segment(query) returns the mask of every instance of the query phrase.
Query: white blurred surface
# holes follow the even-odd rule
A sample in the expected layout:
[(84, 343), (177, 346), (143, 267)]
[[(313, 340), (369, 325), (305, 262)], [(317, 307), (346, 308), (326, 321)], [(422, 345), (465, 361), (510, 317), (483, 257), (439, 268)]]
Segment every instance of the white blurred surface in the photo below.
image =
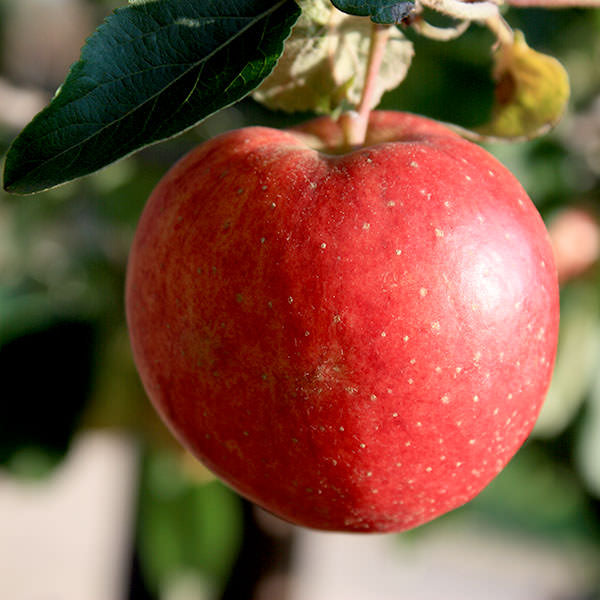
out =
[(0, 471), (0, 598), (8, 600), (120, 600), (125, 598), (130, 558), (135, 500), (137, 489), (137, 449), (128, 438), (109, 434), (94, 433), (80, 436), (74, 443), (67, 458), (49, 478), (40, 482), (17, 481)]
[[(265, 596), (276, 600), (291, 581), (291, 593), (285, 600), (541, 600), (575, 598), (586, 591), (597, 572), (598, 554), (589, 548), (547, 543), (542, 540), (499, 530), (463, 517), (453, 518), (412, 535), (361, 535), (320, 533), (296, 527), (296, 541), (290, 577)], [(128, 437), (89, 432), (76, 440), (67, 458), (49, 479), (39, 483), (18, 481), (0, 473), (0, 600), (126, 600), (136, 502), (138, 457), (136, 446)], [(194, 580), (187, 580), (166, 595), (175, 598), (204, 598)]]
[(542, 541), (502, 533), (494, 528), (476, 527), (459, 519), (450, 524), (436, 527), (417, 537), (410, 537), (405, 541), (393, 535), (330, 534), (299, 530), (292, 586), (291, 600), (544, 600), (575, 597), (586, 590), (597, 567), (597, 557), (581, 550), (577, 551), (567, 545), (560, 547), (546, 544)]

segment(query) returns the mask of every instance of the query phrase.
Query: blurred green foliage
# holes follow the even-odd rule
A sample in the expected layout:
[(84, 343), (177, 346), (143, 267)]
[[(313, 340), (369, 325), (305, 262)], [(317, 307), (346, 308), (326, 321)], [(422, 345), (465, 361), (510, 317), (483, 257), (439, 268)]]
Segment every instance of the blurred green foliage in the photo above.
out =
[(141, 564), (151, 590), (158, 594), (162, 587), (176, 584), (174, 578), (193, 572), (201, 574), (201, 581), (214, 592), (224, 588), (242, 539), (242, 517), (239, 497), (215, 480), (199, 485), (193, 483), (171, 454), (151, 452), (146, 458), (143, 470), (139, 512), (139, 552)]

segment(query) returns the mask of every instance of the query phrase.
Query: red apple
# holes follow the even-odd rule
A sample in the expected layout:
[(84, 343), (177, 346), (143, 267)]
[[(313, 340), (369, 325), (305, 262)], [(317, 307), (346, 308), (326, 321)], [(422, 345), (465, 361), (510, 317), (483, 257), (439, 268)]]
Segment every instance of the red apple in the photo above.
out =
[(307, 140), (331, 149), (342, 142), (338, 124), (321, 118), (293, 132), (254, 127), (232, 131), (206, 142), (178, 162), (159, 183), (144, 210), (131, 251), (127, 284), (127, 313), (134, 356), (148, 396), (180, 441), (230, 486), (258, 504), (292, 522), (319, 529), (355, 531), (397, 531), (415, 527), (470, 500), (504, 467), (532, 429), (550, 381), (556, 347), (559, 309), (556, 273), (548, 237), (540, 216), (516, 179), (490, 154), (429, 119), (393, 112), (374, 112), (365, 147), (345, 154), (322, 153), (307, 145)]

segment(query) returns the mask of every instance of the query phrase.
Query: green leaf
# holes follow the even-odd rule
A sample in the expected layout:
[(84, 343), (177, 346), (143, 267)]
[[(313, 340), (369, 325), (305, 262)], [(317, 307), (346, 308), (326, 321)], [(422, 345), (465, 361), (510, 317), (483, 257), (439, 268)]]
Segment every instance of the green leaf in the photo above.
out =
[(381, 24), (400, 24), (412, 14), (415, 8), (415, 6), (413, 2), (406, 1), (383, 6), (376, 8), (372, 14), (371, 12), (371, 19), (374, 23)]
[(598, 364), (600, 364), (600, 288), (596, 283), (582, 280), (563, 287), (561, 291), (561, 305), (559, 341), (552, 381), (545, 401), (533, 432), (535, 436), (543, 438), (555, 437), (564, 431), (575, 417), (598, 376)]
[(500, 47), (495, 58), (494, 78), (496, 82), (495, 100), (490, 121), (477, 129), (477, 133), (488, 138), (495, 138), (513, 140), (531, 139), (547, 133), (562, 117), (568, 102), (570, 91), (568, 75), (564, 68), (557, 59), (534, 50), (528, 46), (521, 31), (515, 31), (514, 44)]
[(546, 445), (539, 442), (528, 442), (516, 455), (503, 471), (472, 501), (463, 510), (479, 514), (488, 522), (495, 522), (505, 530), (517, 531), (521, 534), (532, 533), (559, 540), (597, 540), (597, 520), (581, 481), (569, 466), (556, 460)]
[[(372, 24), (366, 19), (349, 15), (336, 10), (328, 1), (304, 3), (314, 9), (312, 14), (304, 10), (286, 44), (285, 49), (275, 69), (252, 94), (255, 99), (271, 109), (288, 111), (313, 111), (319, 113), (331, 114), (349, 105), (357, 105), (362, 96), (366, 75), (372, 30)], [(395, 88), (404, 79), (413, 56), (413, 44), (403, 36), (399, 29), (394, 27), (390, 31), (381, 66), (375, 81), (371, 109), (378, 104), (384, 92)]]
[(341, 11), (356, 16), (369, 16), (373, 22), (380, 24), (399, 24), (414, 11), (414, 2), (408, 1), (392, 2), (389, 0), (331, 0), (332, 4)]
[(152, 449), (145, 458), (141, 481), (140, 504), (138, 514), (138, 548), (141, 571), (150, 590), (157, 594), (183, 574), (193, 573), (207, 582), (216, 592), (209, 597), (218, 597), (218, 593), (226, 584), (242, 541), (243, 531), (242, 505), (238, 496), (218, 481), (200, 482), (191, 478), (173, 454)]
[(255, 88), (271, 72), (283, 50), (283, 44), (300, 13), (295, 0), (158, 0), (138, 1), (114, 12), (87, 42), (77, 62), (49, 106), (36, 116), (13, 143), (6, 157), (4, 176), (4, 189), (18, 193), (30, 193), (46, 189), (90, 173), (145, 146), (170, 137), (192, 126), (218, 110), (239, 100)]

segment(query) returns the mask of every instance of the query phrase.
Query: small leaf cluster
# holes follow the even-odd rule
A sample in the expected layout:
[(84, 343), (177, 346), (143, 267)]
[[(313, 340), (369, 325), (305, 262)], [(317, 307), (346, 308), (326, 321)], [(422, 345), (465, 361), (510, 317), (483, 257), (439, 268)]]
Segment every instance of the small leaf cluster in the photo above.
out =
[[(413, 45), (396, 26), (413, 26), (416, 32), (446, 40), (463, 32), (476, 17), (466, 19), (459, 27), (435, 28), (426, 23), (412, 1), (365, 0), (131, 0), (128, 6), (116, 10), (92, 35), (49, 105), (32, 120), (14, 141), (5, 158), (3, 185), (8, 192), (24, 194), (45, 190), (93, 172), (144, 147), (175, 136), (255, 91), (255, 97), (269, 108), (332, 113), (358, 101), (364, 81), (369, 52), (369, 34), (361, 24), (393, 29), (376, 86), (376, 99), (400, 83), (412, 62)], [(504, 70), (498, 80), (515, 82), (513, 95), (494, 113), (494, 122), (486, 135), (519, 138), (541, 133), (558, 120), (568, 97), (568, 82), (560, 66), (532, 51), (517, 53), (510, 42), (499, 53)], [(495, 3), (454, 0), (423, 0), (422, 4), (451, 16), (457, 5), (461, 11), (484, 7), (497, 13), (496, 27), (502, 22)], [(329, 15), (335, 11), (340, 24), (333, 32)], [(556, 82), (560, 82), (560, 95), (554, 92)], [(530, 71), (536, 74), (532, 90)], [(317, 28), (319, 38), (312, 35)]]

